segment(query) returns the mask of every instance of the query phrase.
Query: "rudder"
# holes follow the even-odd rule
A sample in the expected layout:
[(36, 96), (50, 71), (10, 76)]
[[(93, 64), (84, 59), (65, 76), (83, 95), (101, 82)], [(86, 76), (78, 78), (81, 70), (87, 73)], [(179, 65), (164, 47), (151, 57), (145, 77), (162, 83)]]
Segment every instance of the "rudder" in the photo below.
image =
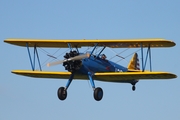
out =
[(138, 55), (139, 54), (135, 53), (129, 63), (127, 68), (129, 69), (127, 70), (140, 70), (140, 67)]

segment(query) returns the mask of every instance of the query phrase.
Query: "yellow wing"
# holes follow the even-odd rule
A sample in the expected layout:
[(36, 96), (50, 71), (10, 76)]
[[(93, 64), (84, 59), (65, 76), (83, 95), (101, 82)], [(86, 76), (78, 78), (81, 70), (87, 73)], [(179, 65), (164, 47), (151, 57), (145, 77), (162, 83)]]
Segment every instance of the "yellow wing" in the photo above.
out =
[[(170, 79), (178, 77), (174, 74), (166, 72), (106, 72), (104, 73), (95, 73), (93, 77), (96, 80), (108, 82), (119, 82), (131, 80), (138, 79)], [(39, 78), (50, 78), (65, 79), (69, 79), (71, 73), (69, 72), (56, 72), (44, 71), (40, 71), (22, 70), (13, 70), (12, 73), (25, 76)], [(87, 80), (88, 80), (88, 76), (83, 74), (75, 74), (74, 77), (74, 79)]]
[[(69, 79), (69, 78), (71, 74), (71, 72), (58, 72), (52, 71), (54, 72), (50, 71), (39, 71), (25, 70), (13, 70), (12, 73), (19, 75), (31, 77), (40, 78), (50, 78), (63, 79), (67, 79), (65, 80)], [(87, 79), (89, 78), (85, 75), (81, 75), (77, 74), (74, 76), (74, 79)]]
[(149, 72), (145, 71), (147, 72), (116, 72), (100, 73), (95, 73), (95, 79), (103, 81), (112, 82), (117, 82), (132, 80), (137, 79), (141, 80), (152, 79), (156, 80), (154, 79), (170, 79), (178, 77), (174, 74), (167, 72)]
[(77, 47), (79, 48), (81, 47), (94, 46), (96, 42), (97, 44), (98, 42), (98, 46), (105, 46), (113, 48), (136, 48), (141, 47), (141, 43), (143, 46), (144, 47), (149, 47), (147, 46), (154, 47), (171, 47), (175, 46), (175, 43), (173, 41), (162, 39), (131, 39), (117, 40), (119, 39), (113, 40), (109, 39), (109, 40), (74, 40), (55, 40), (51, 39), (47, 40), (39, 39), (5, 39), (4, 42), (15, 45), (22, 46), (26, 47), (26, 44), (27, 42), (29, 47), (34, 47), (35, 45), (38, 47), (43, 47), (66, 48), (68, 47), (67, 43), (71, 43), (72, 48), (73, 47)]

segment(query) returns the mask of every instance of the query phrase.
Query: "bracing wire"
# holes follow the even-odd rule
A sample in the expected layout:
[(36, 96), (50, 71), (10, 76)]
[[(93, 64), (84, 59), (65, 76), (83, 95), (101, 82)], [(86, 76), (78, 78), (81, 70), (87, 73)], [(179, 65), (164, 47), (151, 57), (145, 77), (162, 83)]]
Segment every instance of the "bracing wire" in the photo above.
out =
[[(130, 48), (127, 48), (121, 52), (119, 53), (118, 53), (113, 50), (109, 48), (110, 50), (116, 54), (116, 55), (110, 58), (109, 60), (110, 60), (121, 54), (129, 49)], [(122, 56), (121, 55), (121, 57), (122, 57)], [(123, 58), (124, 58), (124, 57), (123, 56)]]
[(68, 51), (68, 49), (64, 51), (64, 52), (57, 56), (57, 59), (59, 57)]
[(54, 61), (54, 60), (59, 58), (57, 57), (59, 57), (63, 54), (69, 50), (67, 50), (65, 51), (56, 57), (54, 55), (60, 51), (61, 49), (62, 48), (57, 49), (53, 54), (51, 54), (42, 48), (40, 47), (38, 47), (40, 51), (50, 57), (46, 59), (41, 65), (43, 67), (45, 67), (47, 62), (52, 58), (53, 58), (50, 62)]
[(89, 49), (93, 48), (89, 46), (84, 52), (85, 54)]
[[(45, 67), (48, 61), (51, 62), (54, 61), (55, 59), (50, 60), (50, 57), (42, 64), (43, 67)], [(57, 59), (64, 54), (70, 49), (68, 49), (66, 50), (56, 57)], [(58, 50), (59, 51), (59, 50)], [(57, 53), (57, 52), (56, 52)], [(53, 55), (54, 55), (54, 54)], [(50, 60), (50, 61), (49, 60)]]
[[(58, 51), (62, 48), (59, 48), (59, 49), (55, 51), (52, 55), (53, 56), (58, 52), (60, 52)], [(56, 58), (57, 58), (57, 57), (56, 56)]]
[(96, 50), (96, 54), (100, 52), (102, 50), (98, 48), (100, 48), (101, 47), (97, 47)]
[(51, 54), (42, 48), (37, 46), (39, 49), (41, 51), (45, 54)]
[(141, 50), (139, 48), (138, 50), (132, 53), (121, 59), (117, 61), (116, 62), (116, 63), (120, 62), (120, 61), (125, 59), (130, 56), (139, 51)]

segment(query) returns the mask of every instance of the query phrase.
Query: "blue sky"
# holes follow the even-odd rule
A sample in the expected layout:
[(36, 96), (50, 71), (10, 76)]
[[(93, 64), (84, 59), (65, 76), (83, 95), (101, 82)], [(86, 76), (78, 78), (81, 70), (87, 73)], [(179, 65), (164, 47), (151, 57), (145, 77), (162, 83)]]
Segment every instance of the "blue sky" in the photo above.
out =
[[(59, 101), (56, 94), (58, 87), (66, 85), (66, 80), (40, 79), (31, 78), (14, 75), (10, 71), (14, 69), (31, 69), (26, 48), (14, 46), (4, 43), (3, 40), (7, 38), (27, 38), (50, 39), (120, 39), (143, 38), (163, 38), (174, 41), (177, 45), (172, 48), (153, 49), (152, 54), (153, 70), (158, 71), (166, 71), (174, 73), (179, 76), (179, 57), (179, 48), (180, 14), (179, 1), (158, 0), (128, 0), (124, 1), (120, 0), (116, 0), (112, 1), (94, 0), (89, 1), (85, 0), (68, 1), (56, 0), (39, 0), (35, 1), (27, 0), (26, 1), (20, 0), (1, 0), (0, 3), (0, 45), (1, 65), (0, 69), (1, 73), (0, 80), (0, 120), (24, 119), (28, 120), (37, 119), (51, 120), (63, 119), (67, 120), (72, 119), (115, 119), (161, 120), (179, 120), (180, 118), (180, 93), (180, 83), (179, 78), (171, 80), (161, 80), (153, 81), (147, 80), (141, 81), (136, 85), (137, 89), (134, 93), (131, 90), (131, 85), (127, 84), (120, 84), (101, 82), (96, 82), (96, 86), (102, 87), (104, 91), (104, 96), (102, 101), (98, 102), (93, 99), (93, 93), (88, 81), (73, 81), (68, 91), (68, 98), (64, 101)], [(43, 69), (57, 70), (61, 71), (64, 69), (61, 65), (56, 67)], [(106, 50), (106, 53), (109, 59), (113, 52)], [(47, 55), (40, 58), (43, 61), (47, 59)], [(46, 50), (53, 54), (57, 50)], [(120, 62), (118, 63), (127, 66), (127, 62)], [(116, 49), (117, 53), (124, 50)], [(132, 53), (130, 51), (122, 56)]]

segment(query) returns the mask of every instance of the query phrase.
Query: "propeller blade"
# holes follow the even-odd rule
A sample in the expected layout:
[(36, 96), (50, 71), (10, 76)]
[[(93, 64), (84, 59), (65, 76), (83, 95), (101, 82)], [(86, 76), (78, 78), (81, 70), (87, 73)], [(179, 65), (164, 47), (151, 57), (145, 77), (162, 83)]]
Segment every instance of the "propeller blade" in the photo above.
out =
[(91, 56), (89, 55), (91, 54), (88, 53), (84, 54), (73, 57), (67, 59), (54, 62), (50, 63), (47, 64), (48, 67), (60, 64), (62, 64), (62, 63), (74, 60), (81, 60), (85, 58), (89, 58)]
[(85, 58), (87, 58), (91, 55), (88, 53), (86, 54), (79, 55), (68, 59), (66, 60), (68, 61), (77, 60), (81, 60)]
[(48, 67), (56, 65), (61, 64), (65, 61), (64, 60), (60, 60), (55, 62), (49, 63), (47, 65)]

